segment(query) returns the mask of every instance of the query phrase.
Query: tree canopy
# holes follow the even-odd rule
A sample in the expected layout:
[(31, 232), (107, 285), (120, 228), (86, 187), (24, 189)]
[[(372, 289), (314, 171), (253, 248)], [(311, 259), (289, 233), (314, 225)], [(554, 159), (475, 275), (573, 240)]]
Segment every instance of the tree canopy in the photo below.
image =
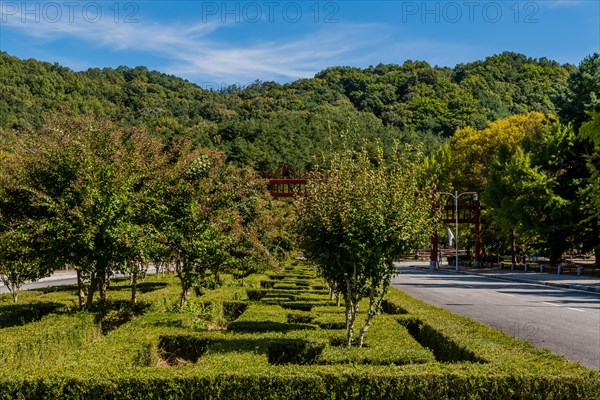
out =
[(553, 98), (565, 90), (569, 74), (576, 68), (544, 59), (535, 59), (509, 52), (452, 68), (434, 67), (423, 61), (407, 61), (401, 65), (379, 65), (367, 68), (333, 67), (318, 73), (314, 77), (283, 84), (272, 82), (256, 82), (245, 87), (232, 86), (217, 91), (204, 89), (185, 80), (142, 67), (95, 68), (77, 73), (57, 64), (19, 59), (0, 52), (0, 128), (39, 128), (43, 123), (45, 112), (61, 112), (76, 115), (93, 113), (130, 126), (144, 125), (148, 131), (168, 139), (185, 136), (200, 145), (225, 151), (228, 160), (240, 165), (251, 165), (258, 169), (278, 167), (310, 167), (320, 158), (343, 145), (337, 134), (352, 124), (361, 135), (356, 141), (380, 139), (387, 151), (395, 141), (423, 144), (426, 152), (434, 151), (443, 139), (468, 126), (478, 129), (485, 128), (489, 121), (529, 112), (556, 113)]
[(362, 346), (365, 334), (374, 316), (380, 312), (382, 299), (386, 293), (396, 269), (393, 260), (427, 242), (433, 230), (432, 212), (433, 194), (430, 188), (419, 187), (418, 168), (419, 154), (407, 149), (399, 153), (397, 148), (389, 161), (384, 160), (382, 147), (378, 144), (373, 155), (364, 148), (359, 151), (348, 149), (334, 155), (331, 164), (313, 175), (305, 196), (297, 199), (297, 233), (300, 247), (307, 258), (316, 264), (319, 271), (333, 289), (344, 297), (346, 309), (347, 346), (352, 346), (354, 339), (354, 325), (360, 301), (365, 297), (369, 299), (368, 317), (358, 336), (358, 346)]

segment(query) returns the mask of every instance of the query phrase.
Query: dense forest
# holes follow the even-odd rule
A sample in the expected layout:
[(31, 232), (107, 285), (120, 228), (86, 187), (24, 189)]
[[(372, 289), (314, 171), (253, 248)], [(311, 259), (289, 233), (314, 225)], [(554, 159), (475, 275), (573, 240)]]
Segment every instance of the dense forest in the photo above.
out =
[(220, 91), (209, 91), (183, 79), (141, 67), (97, 68), (76, 72), (56, 64), (18, 59), (0, 51), (0, 129), (39, 129), (46, 113), (56, 112), (78, 115), (90, 113), (107, 117), (117, 123), (129, 126), (144, 125), (151, 133), (168, 138), (186, 136), (202, 146), (216, 148), (225, 152), (229, 160), (239, 165), (251, 165), (258, 169), (282, 166), (307, 168), (339, 146), (344, 132), (352, 132), (355, 140), (379, 138), (387, 149), (392, 141), (423, 143), (426, 152), (432, 152), (458, 129), (469, 127), (483, 129), (492, 121), (527, 112), (555, 113), (557, 97), (565, 91), (569, 75), (577, 68), (545, 59), (535, 59), (509, 52), (449, 68), (435, 67), (421, 61), (407, 61), (402, 65), (379, 65), (367, 68), (331, 67), (313, 77), (284, 84), (258, 81), (246, 87), (231, 86)]
[[(367, 150), (374, 156), (380, 148), (384, 159), (389, 159), (397, 144), (419, 144), (427, 157), (419, 166), (424, 181), (420, 184), (440, 191), (473, 191), (482, 195), (484, 231), (464, 230), (463, 239), (474, 243), (477, 237), (482, 238), (485, 255), (512, 253), (514, 260), (533, 254), (546, 254), (554, 266), (567, 251), (600, 253), (600, 54), (588, 55), (577, 67), (509, 52), (449, 68), (433, 67), (425, 62), (406, 61), (403, 65), (381, 65), (367, 68), (331, 67), (310, 78), (283, 84), (258, 81), (246, 87), (232, 86), (219, 91), (206, 90), (186, 80), (143, 68), (92, 69), (78, 73), (56, 64), (16, 58), (0, 52), (0, 129), (2, 133), (0, 165), (19, 161), (16, 138), (54, 131), (53, 124), (70, 126), (94, 120), (112, 133), (140, 129), (165, 145), (167, 153), (183, 145), (218, 154), (236, 177), (246, 171), (283, 167), (314, 169), (315, 164), (326, 166), (332, 154), (344, 149)], [(269, 228), (266, 249), (291, 249), (290, 233)], [(294, 219), (287, 213), (274, 212), (267, 220)], [(213, 182), (233, 187), (237, 181), (220, 177)], [(23, 157), (29, 157), (28, 145), (22, 144)], [(116, 153), (132, 151), (128, 144)], [(28, 132), (32, 135), (13, 135), (17, 132)], [(133, 198), (139, 188), (132, 185)], [(159, 160), (163, 155), (158, 151), (154, 156)], [(441, 235), (446, 230), (439, 224)]]

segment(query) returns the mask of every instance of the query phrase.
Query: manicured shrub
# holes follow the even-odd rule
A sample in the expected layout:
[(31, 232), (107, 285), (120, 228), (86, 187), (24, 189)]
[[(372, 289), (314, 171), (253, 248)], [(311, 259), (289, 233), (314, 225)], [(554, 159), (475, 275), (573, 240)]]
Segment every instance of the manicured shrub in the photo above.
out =
[[(477, 322), (422, 303), (397, 290), (390, 290), (384, 310), (371, 327), (363, 348), (346, 348), (344, 329), (323, 329), (344, 323), (344, 309), (327, 300), (299, 301), (292, 294), (322, 296), (309, 290), (298, 291), (258, 289), (266, 275), (253, 275), (244, 279), (264, 294), (261, 300), (245, 301), (248, 287), (224, 285), (190, 301), (190, 313), (173, 306), (179, 295), (179, 288), (172, 277), (164, 277), (167, 286), (140, 295), (140, 300), (150, 304), (148, 309), (103, 335), (94, 313), (47, 314), (38, 321), (0, 329), (0, 399), (124, 399), (254, 399), (258, 400), (319, 399), (393, 400), (400, 399), (484, 399), (488, 400), (571, 399), (600, 400), (600, 377), (598, 373), (569, 362), (565, 358), (517, 340)], [(21, 301), (60, 304), (59, 311), (65, 313), (73, 302), (73, 293), (56, 291), (22, 293)], [(228, 325), (191, 323), (199, 317), (193, 308), (201, 305), (206, 318), (236, 319)], [(128, 301), (128, 290), (110, 290), (111, 305), (106, 315), (121, 310), (116, 305)], [(367, 318), (364, 311), (358, 315), (360, 325)], [(291, 269), (299, 275), (300, 263)], [(267, 304), (275, 298), (281, 304)], [(119, 281), (114, 289), (127, 284)]]
[(388, 300), (389, 299), (384, 299), (381, 304), (382, 310), (384, 313), (389, 314), (407, 314), (408, 312), (401, 306)]
[(223, 304), (223, 314), (227, 321), (233, 321), (240, 317), (246, 310), (248, 306), (248, 302), (232, 301), (224, 301)]
[(306, 312), (298, 311), (294, 312), (289, 312), (287, 315), (287, 321), (290, 323), (311, 323), (313, 319), (313, 318), (310, 313)]
[(259, 301), (266, 295), (272, 291), (269, 289), (247, 289), (246, 292), (249, 299), (249, 300), (254, 301)]
[(210, 342), (197, 336), (187, 335), (169, 335), (159, 337), (158, 347), (159, 353), (164, 360), (171, 364), (175, 363), (177, 359), (182, 359), (194, 363), (205, 353)]
[(271, 280), (264, 280), (260, 282), (261, 288), (266, 289), (272, 289), (274, 286), (276, 282), (277, 281)]
[(399, 323), (407, 328), (408, 332), (423, 346), (431, 349), (435, 356), (437, 361), (446, 362), (464, 362), (464, 361), (481, 363), (486, 361), (481, 358), (476, 356), (473, 352), (458, 344), (427, 324), (424, 323), (418, 319), (409, 317), (410, 318), (400, 318)]
[(319, 342), (313, 342), (302, 340), (284, 339), (274, 341), (268, 346), (267, 353), (269, 363), (274, 364), (289, 364), (289, 363), (305, 365), (306, 364), (313, 364), (320, 356), (325, 347), (325, 343)]

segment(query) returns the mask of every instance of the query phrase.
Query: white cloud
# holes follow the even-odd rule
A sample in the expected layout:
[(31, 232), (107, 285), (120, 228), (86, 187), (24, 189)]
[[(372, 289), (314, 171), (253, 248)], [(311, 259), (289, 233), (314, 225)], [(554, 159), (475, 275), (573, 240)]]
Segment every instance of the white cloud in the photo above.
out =
[(543, 1), (538, 1), (537, 4), (541, 6), (546, 6), (550, 8), (559, 8), (576, 7), (584, 5), (590, 2), (589, 0), (545, 0)]
[[(269, 80), (288, 80), (310, 76), (327, 66), (360, 62), (362, 58), (356, 55), (362, 50), (365, 54), (368, 47), (376, 44), (372, 38), (378, 36), (383, 39), (385, 35), (384, 27), (373, 24), (333, 24), (293, 38), (281, 38), (245, 45), (220, 39), (217, 30), (238, 29), (239, 25), (216, 22), (197, 23), (188, 26), (176, 23), (160, 23), (155, 21), (134, 23), (116, 23), (110, 18), (102, 18), (95, 22), (78, 19), (69, 20), (68, 15), (54, 22), (47, 21), (43, 15), (25, 15), (25, 22), (22, 14), (1, 8), (0, 15), (3, 27), (18, 31), (38, 42), (51, 43), (66, 39), (76, 39), (84, 42), (85, 46), (96, 46), (119, 52), (142, 52), (167, 59), (169, 64), (158, 67), (166, 72), (182, 76), (195, 81), (250, 82), (256, 79)], [(381, 31), (379, 35), (373, 35), (377, 31)]]

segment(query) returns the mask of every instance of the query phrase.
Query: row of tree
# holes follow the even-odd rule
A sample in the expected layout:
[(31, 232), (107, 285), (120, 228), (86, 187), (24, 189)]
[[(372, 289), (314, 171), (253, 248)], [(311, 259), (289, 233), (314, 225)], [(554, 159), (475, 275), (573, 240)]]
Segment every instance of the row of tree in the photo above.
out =
[[(0, 274), (11, 291), (16, 302), (19, 288), (25, 281), (38, 279), (65, 265), (77, 270), (80, 306), (92, 307), (95, 290), (105, 299), (110, 277), (119, 272), (132, 276), (132, 303), (136, 301), (136, 279), (147, 270), (149, 263), (165, 262), (173, 265), (181, 281), (183, 303), (193, 286), (205, 286), (210, 279), (218, 280), (222, 270), (243, 275), (274, 261), (271, 255), (277, 246), (287, 248), (285, 234), (277, 230), (277, 213), (273, 212), (265, 185), (250, 168), (239, 168), (227, 163), (222, 153), (197, 147), (189, 140), (183, 139), (167, 142), (139, 128), (122, 128), (105, 119), (90, 116), (76, 117), (54, 116), (48, 118), (42, 129), (29, 132), (17, 132), (3, 136), (0, 166)], [(87, 301), (83, 290), (87, 285)]]

